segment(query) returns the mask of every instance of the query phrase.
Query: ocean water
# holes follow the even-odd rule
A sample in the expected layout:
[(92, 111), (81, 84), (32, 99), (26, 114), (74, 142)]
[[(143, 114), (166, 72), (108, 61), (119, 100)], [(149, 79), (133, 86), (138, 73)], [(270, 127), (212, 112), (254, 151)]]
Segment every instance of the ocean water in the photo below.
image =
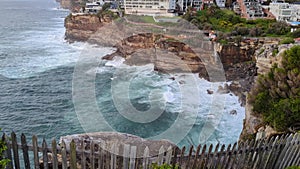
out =
[[(242, 129), (242, 125), (245, 112), (243, 107), (241, 107), (237, 97), (231, 94), (216, 94), (217, 88), (225, 83), (210, 83), (192, 74), (164, 74), (154, 71), (153, 65), (137, 66), (125, 66), (121, 57), (111, 61), (102, 61), (101, 57), (116, 50), (77, 42), (70, 44), (64, 40), (64, 18), (69, 12), (60, 8), (54, 0), (0, 0), (0, 6), (0, 95), (0, 126), (4, 132), (14, 131), (19, 134), (23, 133), (29, 136), (34, 134), (49, 141), (53, 138), (58, 138), (65, 135), (96, 131), (115, 131), (128, 133), (151, 139), (167, 138), (175, 141), (180, 146), (184, 145), (204, 143), (209, 144), (223, 143), (227, 144), (236, 142)], [(129, 112), (140, 113), (151, 120), (140, 119), (137, 113), (132, 116)], [(157, 111), (149, 117), (149, 113), (157, 104)], [(229, 114), (231, 110), (237, 110), (237, 115)], [(208, 89), (214, 91), (213, 95), (206, 94)]]

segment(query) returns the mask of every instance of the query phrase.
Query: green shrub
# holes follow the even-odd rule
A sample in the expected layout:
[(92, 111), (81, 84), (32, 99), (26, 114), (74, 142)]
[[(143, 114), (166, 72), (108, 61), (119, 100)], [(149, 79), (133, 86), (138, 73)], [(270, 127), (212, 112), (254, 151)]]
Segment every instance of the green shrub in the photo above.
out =
[(249, 101), (253, 106), (253, 110), (254, 112), (262, 115), (264, 122), (272, 126), (279, 131), (285, 131), (294, 124), (299, 123), (300, 121), (300, 46), (295, 46), (290, 49), (285, 51), (282, 57), (281, 66), (280, 68), (278, 65), (273, 65), (269, 73), (259, 77), (255, 85), (251, 90), (249, 97)]
[(290, 32), (290, 26), (285, 22), (273, 22), (275, 23), (271, 23), (269, 26), (268, 33), (271, 34), (280, 35), (284, 35)]
[[(4, 152), (7, 148), (5, 143), (1, 138), (0, 143), (0, 169), (5, 169), (7, 165), (10, 160), (4, 158)], [(1, 132), (1, 127), (0, 130)]]
[(226, 39), (222, 39), (220, 40), (217, 41), (222, 45), (224, 45), (228, 44), (228, 41)]
[(208, 30), (214, 29), (220, 32), (226, 32), (230, 33), (234, 36), (240, 35), (243, 36), (250, 36), (254, 37), (261, 36), (281, 36), (286, 35), (286, 36), (290, 34), (290, 26), (283, 22), (276, 22), (276, 20), (266, 19), (247, 20), (235, 14), (233, 11), (225, 9), (221, 9), (214, 6), (210, 6), (203, 10), (197, 11), (197, 13), (193, 12), (190, 8), (183, 17), (185, 19), (191, 22), (196, 25), (199, 29)]
[(300, 166), (291, 166), (286, 168), (284, 169), (300, 169)]
[(173, 166), (168, 164), (164, 164), (159, 166), (159, 165), (155, 163), (151, 165), (151, 168), (154, 169), (174, 169), (172, 168), (176, 169), (180, 169), (180, 168), (177, 164), (174, 168)]
[(275, 48), (272, 52), (272, 56), (275, 57), (279, 52), (278, 48)]
[(281, 40), (280, 43), (281, 44), (288, 44), (295, 43), (294, 39), (292, 38), (285, 38)]
[(293, 38), (297, 38), (300, 37), (300, 29), (297, 29), (297, 30), (291, 33), (291, 35)]

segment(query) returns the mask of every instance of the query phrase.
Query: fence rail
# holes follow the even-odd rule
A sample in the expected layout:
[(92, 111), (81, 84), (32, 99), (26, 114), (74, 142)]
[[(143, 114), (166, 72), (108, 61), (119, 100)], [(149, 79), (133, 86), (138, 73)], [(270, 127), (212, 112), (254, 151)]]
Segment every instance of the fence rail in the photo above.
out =
[[(105, 143), (93, 141), (88, 143), (83, 140), (80, 141), (80, 147), (74, 140), (66, 144), (63, 139), (59, 146), (54, 138), (49, 146), (44, 139), (42, 145), (38, 145), (38, 138), (35, 136), (32, 137), (32, 144), (27, 144), (27, 140), (24, 134), (21, 135), (19, 143), (16, 135), (13, 131), (10, 136), (3, 134), (2, 139), (6, 144), (8, 148), (4, 153), (5, 158), (11, 159), (7, 167), (9, 169), (13, 168), (18, 169), (23, 168), (28, 169), (32, 168), (39, 169), (114, 169), (137, 169), (141, 168), (145, 169), (152, 168), (154, 163), (158, 165), (167, 164), (181, 168), (209, 168), (226, 169), (230, 168), (235, 169), (279, 169), (283, 169), (289, 166), (300, 166), (300, 134), (291, 134), (278, 136), (256, 141), (252, 140), (250, 141), (226, 145), (216, 144), (218, 145), (200, 145), (196, 147), (192, 146), (179, 149), (178, 147), (160, 147), (156, 155), (151, 155), (148, 147), (142, 150), (137, 150), (137, 146), (128, 144), (121, 146), (114, 144), (105, 148)], [(141, 157), (137, 157), (138, 151), (142, 151), (143, 155)]]

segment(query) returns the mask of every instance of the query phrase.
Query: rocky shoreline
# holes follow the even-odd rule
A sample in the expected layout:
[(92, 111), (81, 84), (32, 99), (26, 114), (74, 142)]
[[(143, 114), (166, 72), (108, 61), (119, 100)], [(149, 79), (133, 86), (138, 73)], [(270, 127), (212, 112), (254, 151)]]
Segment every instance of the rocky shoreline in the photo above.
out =
[[(209, 76), (206, 70), (214, 70), (214, 51), (210, 49), (214, 48), (218, 55), (221, 63), (224, 69), (224, 73), (227, 81), (236, 81), (229, 88), (233, 93), (239, 96), (242, 104), (245, 105), (245, 92), (249, 91), (253, 83), (254, 77), (257, 73), (256, 68), (256, 60), (253, 56), (257, 48), (263, 44), (263, 41), (255, 40), (251, 40), (245, 41), (240, 44), (231, 43), (226, 45), (222, 45), (217, 43), (212, 43), (208, 41), (204, 42), (208, 47), (207, 51), (205, 47), (201, 49), (201, 57), (199, 57), (199, 52), (192, 49), (189, 45), (184, 43), (174, 36), (168, 35), (149, 33), (139, 33), (118, 39), (113, 42), (105, 42), (109, 35), (103, 35), (103, 32), (110, 33), (105, 27), (112, 28), (108, 25), (112, 22), (109, 18), (99, 18), (95, 15), (83, 15), (73, 16), (73, 15), (66, 18), (65, 22), (66, 30), (66, 39), (69, 41), (87, 41), (98, 44), (107, 46), (107, 44), (116, 48), (116, 52), (108, 56), (105, 56), (104, 59), (111, 59), (115, 56), (120, 56), (126, 59), (125, 63), (129, 65), (140, 65), (149, 63), (153, 63), (155, 65), (155, 69), (162, 72), (187, 72), (198, 73), (200, 77), (209, 80)], [(118, 32), (113, 32), (110, 36), (117, 36)]]
[[(66, 33), (66, 39), (69, 41), (86, 41), (104, 46), (116, 47), (116, 52), (102, 58), (110, 60), (117, 56), (125, 58), (125, 64), (132, 65), (141, 65), (150, 63), (154, 64), (156, 70), (162, 72), (187, 72), (198, 73), (200, 78), (211, 80), (207, 70), (214, 70), (215, 63), (214, 52), (203, 50), (200, 58), (199, 55), (199, 50), (195, 50), (174, 35), (168, 35), (157, 33), (147, 33), (147, 31), (134, 33), (123, 31), (124, 32), (113, 31), (115, 27), (121, 28), (123, 25), (114, 24), (110, 18), (100, 18), (95, 15), (71, 15), (65, 19)], [(246, 107), (246, 118), (244, 121), (243, 131), (240, 138), (244, 139), (258, 132), (258, 129), (263, 125), (261, 118), (253, 115), (251, 105), (247, 105), (247, 95), (254, 83), (257, 76), (258, 72), (261, 74), (268, 71), (268, 68), (277, 60), (269, 54), (278, 46), (278, 39), (271, 39), (267, 38), (261, 39), (245, 39), (238, 44), (233, 42), (223, 45), (216, 43), (204, 42), (217, 53), (224, 70), (225, 81), (231, 81), (231, 85), (220, 86), (220, 91), (227, 93), (231, 92), (239, 97), (241, 105)], [(126, 33), (128, 36), (121, 36)]]

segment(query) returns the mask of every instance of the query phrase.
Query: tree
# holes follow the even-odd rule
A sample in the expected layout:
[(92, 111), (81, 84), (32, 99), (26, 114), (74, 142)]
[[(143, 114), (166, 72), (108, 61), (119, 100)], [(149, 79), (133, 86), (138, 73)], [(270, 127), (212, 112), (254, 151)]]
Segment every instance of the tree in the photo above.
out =
[(269, 27), (269, 33), (271, 34), (282, 35), (286, 34), (290, 32), (290, 27), (286, 22), (280, 21), (282, 22), (275, 22), (270, 24)]
[(295, 46), (290, 49), (284, 52), (280, 66), (275, 64), (273, 66), (268, 74), (260, 76), (257, 81), (255, 85), (252, 89), (249, 95), (249, 101), (253, 106), (253, 110), (254, 112), (262, 115), (265, 122), (272, 126), (279, 131), (285, 131), (291, 126), (295, 124), (300, 122), (300, 46)]
[(297, 29), (297, 30), (291, 33), (291, 34), (293, 38), (297, 38), (300, 37), (300, 29)]

